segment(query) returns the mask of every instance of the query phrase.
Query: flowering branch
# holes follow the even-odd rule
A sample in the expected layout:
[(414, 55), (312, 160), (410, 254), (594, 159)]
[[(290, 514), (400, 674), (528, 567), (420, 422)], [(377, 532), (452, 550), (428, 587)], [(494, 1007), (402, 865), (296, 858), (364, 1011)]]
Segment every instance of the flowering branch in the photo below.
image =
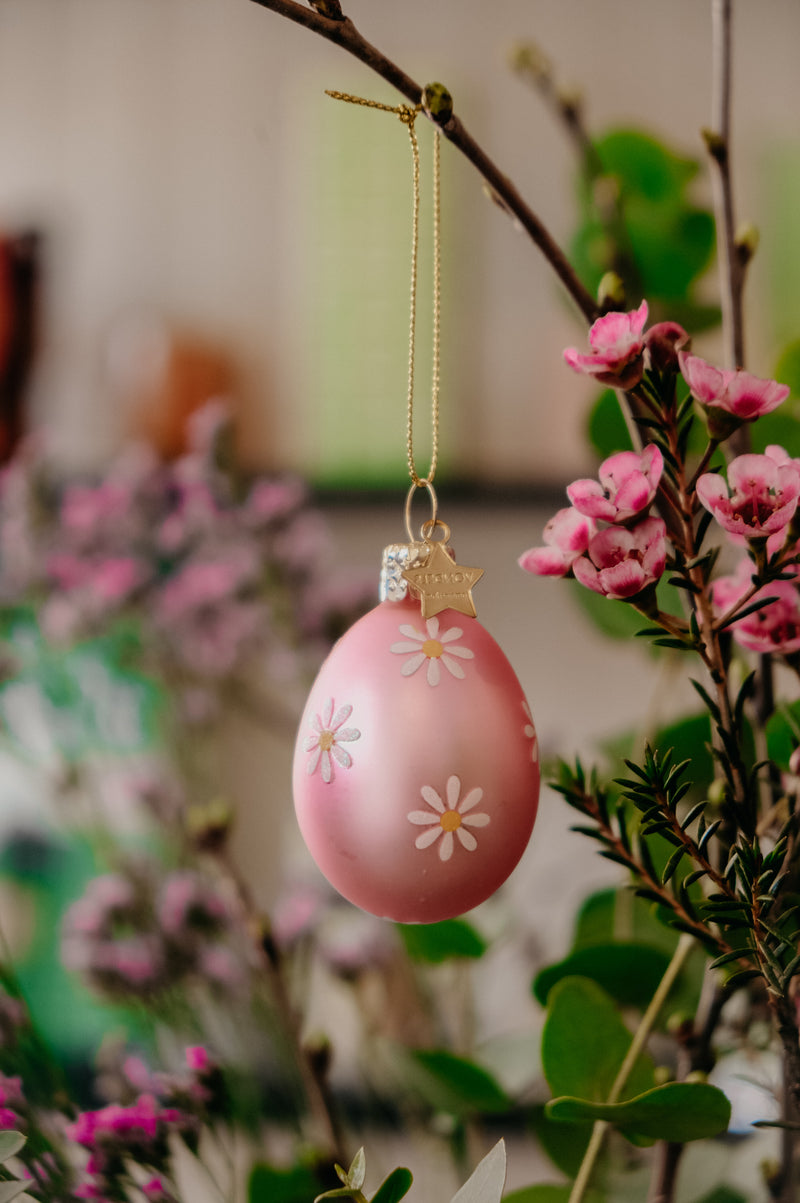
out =
[(516, 218), (550, 265), (587, 321), (591, 323), (599, 315), (599, 307), (582, 283), (561, 249), (537, 215), (524, 200), (514, 184), (499, 168), (469, 133), (453, 111), (449, 95), (443, 90), (444, 100), (432, 101), (432, 95), (362, 36), (350, 19), (341, 15), (332, 17), (324, 15), (322, 10), (333, 11), (331, 5), (319, 3), (315, 9), (306, 8), (294, 0), (253, 0), (257, 4), (310, 29), (353, 55), (406, 97), (412, 104), (423, 106), (426, 115), (437, 124), (443, 134), (477, 169), (502, 207)]

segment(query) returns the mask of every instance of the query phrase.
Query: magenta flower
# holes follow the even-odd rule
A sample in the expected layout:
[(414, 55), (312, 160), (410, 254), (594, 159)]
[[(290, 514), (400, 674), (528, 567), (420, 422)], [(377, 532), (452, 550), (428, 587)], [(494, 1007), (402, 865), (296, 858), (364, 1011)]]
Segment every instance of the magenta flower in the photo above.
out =
[(575, 559), (584, 553), (597, 529), (593, 519), (573, 508), (565, 507), (557, 512), (546, 524), (543, 534), (545, 546), (529, 549), (517, 561), (523, 569), (537, 575), (565, 576), (570, 572)]
[(630, 528), (610, 527), (601, 531), (590, 540), (587, 555), (576, 559), (572, 566), (575, 576), (582, 584), (611, 599), (626, 600), (634, 597), (647, 587), (656, 583), (664, 571), (666, 560), (666, 527), (662, 519), (650, 517)]
[(679, 360), (682, 373), (694, 397), (704, 405), (722, 410), (742, 421), (749, 421), (771, 412), (786, 399), (790, 391), (789, 387), (778, 382), (757, 377), (741, 370), (726, 370), (717, 368), (698, 357), (679, 352)]
[(575, 371), (594, 376), (598, 381), (620, 388), (631, 388), (641, 379), (643, 370), (644, 340), (642, 334), (648, 313), (648, 304), (644, 300), (639, 309), (628, 313), (611, 312), (595, 321), (590, 330), (589, 339), (592, 351), (589, 355), (580, 354), (576, 348), (567, 348), (564, 352), (564, 359)]
[(611, 456), (602, 463), (599, 470), (599, 480), (581, 479), (568, 486), (567, 493), (576, 510), (587, 517), (622, 524), (643, 513), (654, 500), (663, 469), (663, 457), (656, 444), (648, 444), (640, 455), (633, 451), (624, 451)]
[(709, 473), (698, 478), (696, 489), (698, 498), (727, 532), (750, 539), (764, 539), (786, 529), (795, 512), (800, 494), (800, 471), (781, 448), (771, 447), (766, 454), (745, 454), (734, 459), (728, 466), (728, 483), (717, 474)]
[(207, 1073), (213, 1066), (212, 1060), (207, 1050), (204, 1046), (190, 1046), (185, 1049), (185, 1057), (187, 1065), (194, 1073)]

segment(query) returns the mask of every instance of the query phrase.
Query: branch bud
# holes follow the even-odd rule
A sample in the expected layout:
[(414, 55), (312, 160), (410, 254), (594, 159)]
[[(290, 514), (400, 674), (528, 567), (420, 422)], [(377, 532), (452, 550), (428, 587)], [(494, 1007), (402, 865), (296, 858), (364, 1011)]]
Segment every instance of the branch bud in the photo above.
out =
[(734, 247), (740, 264), (744, 267), (751, 261), (755, 254), (759, 244), (760, 237), (758, 229), (751, 223), (743, 223), (737, 228), (734, 239)]
[(603, 275), (598, 286), (597, 295), (598, 305), (603, 312), (623, 308), (625, 303), (625, 287), (622, 279), (615, 271), (608, 271)]
[(188, 836), (195, 847), (204, 851), (218, 851), (225, 843), (233, 822), (233, 814), (230, 806), (222, 800), (216, 800), (207, 804), (190, 806), (186, 813), (185, 823)]
[(700, 132), (709, 153), (719, 164), (726, 162), (728, 154), (728, 149), (725, 139), (717, 132), (707, 128), (703, 128)]
[(536, 43), (528, 42), (516, 44), (512, 49), (509, 56), (509, 64), (512, 70), (529, 75), (536, 84), (550, 84), (552, 76), (552, 69), (550, 60)]
[(329, 19), (342, 22), (345, 18), (341, 8), (340, 0), (308, 0), (310, 6), (322, 16)]
[(435, 82), (424, 86), (422, 97), (423, 111), (439, 126), (445, 125), (453, 115), (453, 99), (447, 88), (441, 83)]

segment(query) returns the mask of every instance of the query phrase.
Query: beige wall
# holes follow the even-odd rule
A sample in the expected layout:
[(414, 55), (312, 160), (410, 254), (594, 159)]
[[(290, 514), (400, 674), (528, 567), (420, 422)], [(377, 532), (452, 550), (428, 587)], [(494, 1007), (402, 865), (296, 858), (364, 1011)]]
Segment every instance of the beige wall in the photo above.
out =
[[(119, 315), (141, 306), (225, 343), (240, 364), (247, 450), (259, 460), (305, 468), (314, 433), (315, 399), (307, 390), (316, 333), (309, 314), (308, 214), (319, 214), (309, 197), (311, 167), (302, 142), (325, 85), (390, 97), (385, 85), (333, 47), (245, 0), (0, 0), (0, 225), (36, 221), (50, 233), (44, 352), (35, 401), (64, 454), (88, 460), (101, 455), (119, 438), (121, 417), (101, 375), (104, 340)], [(691, 153), (701, 153), (697, 129), (710, 121), (709, 5), (696, 0), (492, 0), (351, 0), (347, 9), (366, 34), (419, 78), (438, 77), (450, 84), (463, 117), (562, 239), (571, 223), (571, 152), (554, 120), (505, 67), (508, 48), (518, 38), (538, 38), (567, 83), (582, 83), (593, 125), (623, 120), (645, 123)], [(583, 336), (536, 252), (483, 197), (473, 171), (449, 153), (445, 158), (459, 241), (456, 278), (466, 283), (448, 329), (449, 347), (469, 349), (469, 364), (446, 397), (445, 428), (452, 459), (481, 476), (518, 480), (563, 478), (575, 465), (574, 439), (586, 390), (561, 364), (560, 348)], [(737, 13), (736, 173), (741, 215), (761, 219), (765, 210), (765, 162), (774, 147), (798, 136), (800, 7), (795, 0), (738, 0)], [(770, 370), (771, 328), (764, 324), (766, 254), (753, 271), (754, 369)]]

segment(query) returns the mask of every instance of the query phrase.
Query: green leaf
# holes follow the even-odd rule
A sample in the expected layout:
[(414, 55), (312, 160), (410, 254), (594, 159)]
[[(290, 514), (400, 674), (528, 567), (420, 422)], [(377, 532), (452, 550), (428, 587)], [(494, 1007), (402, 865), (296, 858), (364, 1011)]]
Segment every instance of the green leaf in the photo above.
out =
[(413, 1059), (424, 1072), (424, 1092), (434, 1106), (458, 1116), (479, 1113), (503, 1113), (510, 1109), (511, 1101), (493, 1077), (485, 1069), (471, 1061), (457, 1056), (445, 1050), (416, 1050), (413, 1054)]
[(697, 173), (698, 165), (696, 160), (678, 156), (649, 134), (636, 129), (617, 129), (609, 132), (595, 143), (597, 152), (607, 174), (619, 176), (627, 193), (636, 194), (652, 202), (678, 201), (687, 186)]
[(363, 1145), (355, 1155), (348, 1170), (346, 1178), (346, 1185), (355, 1190), (361, 1190), (365, 1181), (366, 1173), (366, 1159)]
[(573, 1123), (583, 1123), (601, 1120), (611, 1123), (628, 1137), (685, 1143), (718, 1135), (726, 1131), (730, 1118), (731, 1106), (725, 1095), (717, 1088), (706, 1083), (668, 1083), (617, 1104), (600, 1103), (580, 1098), (556, 1098), (546, 1105), (547, 1113), (552, 1120)]
[(27, 1141), (27, 1137), (21, 1133), (13, 1130), (4, 1130), (0, 1132), (0, 1162), (4, 1162), (16, 1154), (23, 1148)]
[(450, 1203), (500, 1203), (506, 1179), (506, 1152), (504, 1140), (500, 1140), (481, 1161), (466, 1183), (458, 1190)]
[(265, 1163), (258, 1163), (252, 1169), (248, 1185), (248, 1203), (307, 1203), (317, 1195), (323, 1185), (315, 1174), (306, 1166), (295, 1166), (288, 1169), (279, 1169)]
[(560, 1171), (569, 1178), (576, 1177), (591, 1139), (592, 1125), (573, 1125), (561, 1124), (548, 1119), (543, 1104), (532, 1108), (528, 1113), (530, 1122), (537, 1139), (545, 1154)]
[(487, 942), (467, 920), (456, 918), (430, 924), (396, 924), (410, 959), (431, 963), (439, 963), (452, 958), (479, 959), (487, 949)]
[[(553, 1096), (568, 1095), (603, 1103), (606, 1099), (631, 1042), (631, 1034), (619, 1015), (613, 1001), (606, 992), (588, 978), (564, 978), (551, 990), (548, 1001), (549, 1011), (542, 1038), (542, 1063), (545, 1076)], [(653, 1062), (643, 1053), (636, 1061), (623, 1094), (627, 1098), (643, 1093), (654, 1086)]]
[(666, 952), (642, 943), (630, 941), (599, 944), (574, 951), (565, 959), (542, 970), (534, 980), (533, 991), (538, 1001), (545, 1006), (550, 990), (563, 978), (572, 976), (588, 978), (597, 983), (620, 1005), (643, 1008), (648, 1005), (667, 968), (670, 958)]
[(408, 1193), (413, 1181), (413, 1176), (407, 1168), (399, 1167), (392, 1171), (384, 1181), (372, 1198), (371, 1203), (396, 1203)]
[[(504, 1197), (504, 1203), (569, 1203), (572, 1189), (572, 1184), (555, 1184), (541, 1183), (513, 1191)], [(604, 1197), (594, 1191), (589, 1190), (582, 1197), (585, 1203), (602, 1203)]]
[(29, 1182), (21, 1181), (4, 1181), (0, 1183), (0, 1203), (8, 1203), (23, 1193), (32, 1184)]
[(615, 390), (608, 388), (602, 392), (590, 411), (587, 426), (587, 432), (590, 443), (599, 456), (605, 458), (620, 450), (632, 450), (633, 446), (629, 430), (621, 409), (619, 398)]
[(704, 1194), (701, 1198), (695, 1201), (695, 1203), (748, 1203), (747, 1197), (727, 1185), (721, 1185)]

